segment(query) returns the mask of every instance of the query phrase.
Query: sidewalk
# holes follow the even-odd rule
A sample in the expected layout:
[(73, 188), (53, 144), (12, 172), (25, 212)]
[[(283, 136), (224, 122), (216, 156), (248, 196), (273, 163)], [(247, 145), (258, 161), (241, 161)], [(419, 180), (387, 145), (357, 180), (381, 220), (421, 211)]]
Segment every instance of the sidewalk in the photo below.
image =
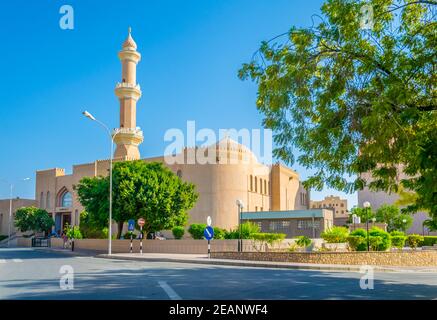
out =
[[(138, 253), (124, 253), (122, 254), (119, 253), (110, 255), (106, 254), (100, 254), (95, 257), (99, 258), (123, 260), (145, 261), (156, 262), (176, 262), (181, 263), (204, 264), (212, 265), (235, 266), (251, 267), (274, 268), (296, 269), (303, 270), (344, 271), (360, 272), (361, 265), (344, 265), (322, 264), (313, 264), (297, 263), (281, 262), (259, 261), (241, 260), (219, 259), (208, 259), (207, 255), (191, 254), (171, 254), (149, 253), (145, 253), (142, 255)], [(374, 266), (374, 270), (377, 272), (428, 272), (437, 273), (437, 267), (404, 267), (382, 266)]]

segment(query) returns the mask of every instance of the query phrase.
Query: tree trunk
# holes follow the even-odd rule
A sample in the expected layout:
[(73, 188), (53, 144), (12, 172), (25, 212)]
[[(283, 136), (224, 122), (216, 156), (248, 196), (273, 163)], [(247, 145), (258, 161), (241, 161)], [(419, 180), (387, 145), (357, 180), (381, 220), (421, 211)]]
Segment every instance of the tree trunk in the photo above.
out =
[(118, 226), (117, 235), (117, 239), (120, 239), (122, 234), (122, 231), (124, 223), (123, 221), (119, 221), (117, 222)]

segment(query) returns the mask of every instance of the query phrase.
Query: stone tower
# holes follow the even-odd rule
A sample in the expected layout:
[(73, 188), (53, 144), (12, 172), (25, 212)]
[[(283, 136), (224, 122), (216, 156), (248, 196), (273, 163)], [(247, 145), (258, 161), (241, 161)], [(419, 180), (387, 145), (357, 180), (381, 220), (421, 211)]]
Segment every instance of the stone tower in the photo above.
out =
[(140, 53), (136, 50), (137, 46), (131, 35), (131, 28), (129, 28), (128, 36), (122, 46), (122, 50), (117, 54), (122, 64), (122, 81), (116, 85), (115, 92), (120, 102), (120, 128), (114, 131), (113, 137), (117, 146), (115, 151), (114, 158), (126, 160), (133, 160), (140, 159), (140, 155), (138, 146), (143, 142), (143, 134), (140, 128), (136, 126), (136, 104), (141, 96), (140, 86), (136, 82), (136, 67), (141, 58)]

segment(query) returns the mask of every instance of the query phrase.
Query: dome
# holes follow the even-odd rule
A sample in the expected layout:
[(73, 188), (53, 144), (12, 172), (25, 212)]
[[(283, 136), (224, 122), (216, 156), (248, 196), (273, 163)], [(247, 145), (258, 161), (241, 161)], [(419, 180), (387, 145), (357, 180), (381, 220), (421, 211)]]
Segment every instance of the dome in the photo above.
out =
[(136, 50), (137, 48), (137, 46), (134, 40), (131, 35), (131, 29), (129, 26), (129, 31), (127, 39), (124, 42), (122, 46), (123, 49), (131, 49)]

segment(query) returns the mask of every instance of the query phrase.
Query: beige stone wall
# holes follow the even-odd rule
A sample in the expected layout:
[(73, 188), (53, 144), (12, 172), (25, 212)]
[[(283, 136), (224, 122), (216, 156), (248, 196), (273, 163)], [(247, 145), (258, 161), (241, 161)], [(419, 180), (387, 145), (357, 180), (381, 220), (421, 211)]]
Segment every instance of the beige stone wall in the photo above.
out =
[(272, 261), (298, 263), (329, 264), (356, 265), (402, 266), (428, 266), (437, 267), (437, 251), (433, 250), (425, 251), (419, 251), (391, 252), (322, 252), (318, 253), (274, 252), (265, 252), (261, 253), (253, 252), (245, 252), (241, 253), (235, 252), (212, 252), (211, 258), (224, 259), (253, 260), (260, 261)]
[[(8, 235), (9, 229), (9, 215), (10, 199), (4, 199), (0, 201), (0, 235)], [(14, 221), (15, 213), (19, 208), (23, 207), (34, 206), (38, 206), (37, 201), (30, 199), (23, 199), (17, 198), (12, 200), (12, 216), (11, 233), (15, 233), (17, 231), (14, 225)]]

